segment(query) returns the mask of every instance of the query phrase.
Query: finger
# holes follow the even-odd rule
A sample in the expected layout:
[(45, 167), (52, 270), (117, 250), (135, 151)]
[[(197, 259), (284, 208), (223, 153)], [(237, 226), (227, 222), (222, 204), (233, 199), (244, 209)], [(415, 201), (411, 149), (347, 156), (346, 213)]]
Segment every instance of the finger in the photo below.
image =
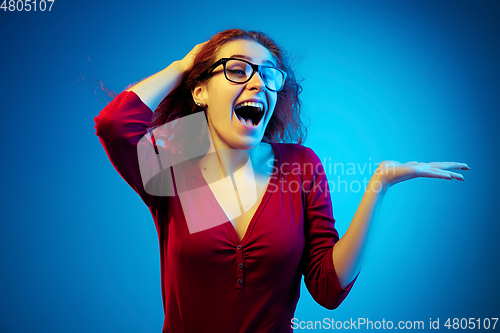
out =
[(452, 180), (453, 179), (450, 174), (444, 171), (442, 171), (438, 169), (423, 169), (425, 170), (421, 170), (418, 175), (419, 177), (428, 178), (437, 178), (441, 179)]
[(193, 48), (188, 54), (188, 55), (192, 55), (193, 57), (197, 55), (208, 42), (209, 41), (205, 41), (205, 42), (198, 44), (195, 46)]
[(431, 167), (446, 170), (451, 170), (455, 169), (464, 170), (470, 170), (470, 168), (466, 163), (450, 162), (430, 162), (432, 163), (428, 163)]
[(412, 162), (408, 162), (405, 164), (410, 165), (414, 165), (418, 163), (417, 161), (410, 161)]
[(429, 170), (433, 172), (439, 173), (447, 175), (452, 179), (463, 181), (465, 180), (462, 174), (450, 171), (441, 170), (441, 169), (430, 168)]
[(204, 41), (206, 42), (203, 42), (199, 44), (196, 45), (196, 48), (200, 49), (206, 45), (209, 41)]
[(468, 165), (466, 163), (450, 162), (432, 162), (428, 164), (433, 168), (437, 168), (445, 170), (459, 169), (464, 170), (468, 170), (470, 169)]
[(453, 179), (461, 181), (465, 181), (464, 176), (462, 174), (449, 171), (448, 172)]

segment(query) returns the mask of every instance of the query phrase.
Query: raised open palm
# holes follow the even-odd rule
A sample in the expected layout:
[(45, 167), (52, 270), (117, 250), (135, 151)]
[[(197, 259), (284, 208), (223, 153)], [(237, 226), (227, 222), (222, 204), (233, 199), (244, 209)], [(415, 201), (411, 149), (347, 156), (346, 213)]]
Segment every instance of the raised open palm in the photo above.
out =
[(459, 173), (451, 171), (449, 170), (470, 170), (469, 166), (465, 163), (451, 162), (440, 162), (422, 163), (414, 161), (405, 163), (401, 163), (396, 161), (383, 161), (375, 172), (380, 176), (387, 188), (400, 182), (407, 180), (421, 177), (430, 178), (438, 178), (452, 180), (454, 179), (464, 181), (463, 175)]

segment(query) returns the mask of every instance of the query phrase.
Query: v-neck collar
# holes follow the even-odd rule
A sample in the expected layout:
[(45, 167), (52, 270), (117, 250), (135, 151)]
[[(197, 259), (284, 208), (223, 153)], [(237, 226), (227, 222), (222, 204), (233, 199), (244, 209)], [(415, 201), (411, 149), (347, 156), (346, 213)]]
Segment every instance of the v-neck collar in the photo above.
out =
[(267, 204), (272, 193), (271, 188), (275, 188), (280, 172), (281, 160), (280, 151), (277, 143), (271, 142), (271, 144), (274, 154), (274, 159), (273, 172), (272, 172), (266, 189), (257, 209), (252, 217), (243, 237), (240, 242), (239, 237), (232, 223), (218, 202), (203, 176), (200, 167), (198, 163), (193, 163), (193, 167), (192, 171), (194, 171), (201, 184), (204, 189), (207, 196), (210, 200), (212, 204), (221, 216), (225, 218), (226, 222), (226, 228), (231, 235), (234, 243), (239, 244), (245, 244), (250, 236), (256, 222)]

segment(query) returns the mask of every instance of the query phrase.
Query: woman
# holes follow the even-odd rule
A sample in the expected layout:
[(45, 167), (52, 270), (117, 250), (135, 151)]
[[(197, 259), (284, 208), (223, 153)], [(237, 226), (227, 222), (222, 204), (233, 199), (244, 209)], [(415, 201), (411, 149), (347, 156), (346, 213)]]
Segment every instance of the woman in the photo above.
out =
[[(278, 142), (301, 142), (304, 137), (300, 120), (299, 86), (281, 51), (271, 39), (261, 33), (234, 29), (221, 32), (208, 41), (195, 47), (186, 57), (122, 93), (96, 117), (96, 131), (110, 159), (118, 171), (150, 208), (159, 233), (163, 297), (165, 317), (163, 332), (290, 332), (292, 319), (299, 296), (302, 274), (309, 292), (319, 304), (329, 309), (335, 309), (348, 294), (359, 271), (364, 246), (376, 213), (386, 191), (394, 184), (417, 177), (464, 180), (462, 175), (448, 170), (469, 168), (463, 163), (401, 163), (390, 161), (381, 163), (368, 184), (366, 191), (348, 230), (340, 240), (335, 229), (327, 181), (321, 162), (311, 149), (295, 144)], [(200, 126), (165, 127), (197, 115), (204, 115)], [(197, 129), (186, 134), (187, 127)]]

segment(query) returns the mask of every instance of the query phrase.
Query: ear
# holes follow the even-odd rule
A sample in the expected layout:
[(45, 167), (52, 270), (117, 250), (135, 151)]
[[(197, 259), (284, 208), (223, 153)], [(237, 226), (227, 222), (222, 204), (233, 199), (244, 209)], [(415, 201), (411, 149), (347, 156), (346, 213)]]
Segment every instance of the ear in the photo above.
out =
[(195, 103), (202, 103), (203, 106), (206, 106), (208, 101), (207, 100), (207, 93), (206, 86), (203, 84), (198, 84), (192, 91), (192, 93), (193, 99)]

